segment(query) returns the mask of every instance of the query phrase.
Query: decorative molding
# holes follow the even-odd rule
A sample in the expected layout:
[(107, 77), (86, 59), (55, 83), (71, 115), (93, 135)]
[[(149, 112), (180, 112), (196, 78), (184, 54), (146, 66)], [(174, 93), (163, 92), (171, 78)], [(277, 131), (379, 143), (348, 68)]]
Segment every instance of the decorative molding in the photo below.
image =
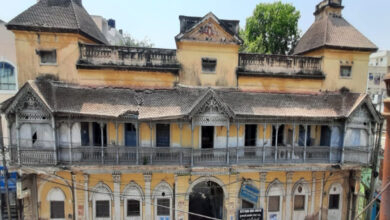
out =
[(114, 183), (120, 183), (121, 179), (121, 173), (117, 172), (114, 172), (112, 175)]
[(144, 174), (144, 180), (145, 182), (149, 182), (150, 184), (152, 177), (152, 175), (150, 174)]

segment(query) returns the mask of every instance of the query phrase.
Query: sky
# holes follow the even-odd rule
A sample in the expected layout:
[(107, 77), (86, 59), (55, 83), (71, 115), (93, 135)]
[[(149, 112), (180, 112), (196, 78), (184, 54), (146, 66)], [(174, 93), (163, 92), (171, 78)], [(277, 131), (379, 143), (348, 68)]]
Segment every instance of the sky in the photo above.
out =
[[(153, 43), (155, 47), (166, 48), (176, 48), (174, 38), (179, 32), (179, 15), (197, 16), (201, 17), (212, 11), (219, 19), (225, 19), (240, 20), (240, 26), (245, 28), (245, 22), (247, 17), (251, 16), (256, 5), (261, 2), (272, 2), (276, 0), (163, 0), (83, 0), (83, 5), (91, 15), (100, 15), (106, 18), (112, 18), (116, 20), (117, 29), (121, 29), (135, 38), (141, 40), (147, 38)], [(380, 50), (390, 50), (390, 16), (390, 0), (343, 0), (344, 9), (343, 16), (353, 25), (367, 37), (377, 45)], [(299, 28), (303, 34), (310, 26), (314, 20), (313, 14), (315, 6), (321, 0), (282, 0), (282, 2), (291, 3), (301, 12), (301, 17), (299, 23)], [(7, 22), (34, 4), (38, 0), (14, 0), (3, 2), (0, 19)]]

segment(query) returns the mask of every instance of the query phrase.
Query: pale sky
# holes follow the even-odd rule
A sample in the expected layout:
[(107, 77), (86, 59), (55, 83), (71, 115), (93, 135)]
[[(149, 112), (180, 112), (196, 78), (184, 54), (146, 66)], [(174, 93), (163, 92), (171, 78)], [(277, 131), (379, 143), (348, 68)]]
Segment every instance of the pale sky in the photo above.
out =
[[(247, 17), (251, 16), (256, 4), (263, 2), (272, 2), (275, 0), (174, 0), (83, 0), (83, 5), (91, 15), (100, 15), (106, 18), (112, 18), (116, 20), (117, 28), (122, 29), (137, 39), (144, 39), (146, 36), (156, 47), (167, 48), (175, 48), (174, 36), (179, 33), (179, 15), (198, 16), (203, 16), (211, 11), (221, 19), (229, 19), (240, 20), (240, 26), (244, 28)], [(353, 25), (378, 46), (381, 50), (390, 49), (390, 0), (344, 0), (343, 4), (345, 8), (342, 15)], [(299, 29), (304, 33), (314, 21), (313, 13), (315, 6), (321, 0), (281, 0), (284, 2), (292, 3), (301, 13), (301, 18), (299, 24)], [(35, 3), (38, 0), (17, 0), (7, 1), (3, 0), (0, 19), (7, 22), (20, 13)]]

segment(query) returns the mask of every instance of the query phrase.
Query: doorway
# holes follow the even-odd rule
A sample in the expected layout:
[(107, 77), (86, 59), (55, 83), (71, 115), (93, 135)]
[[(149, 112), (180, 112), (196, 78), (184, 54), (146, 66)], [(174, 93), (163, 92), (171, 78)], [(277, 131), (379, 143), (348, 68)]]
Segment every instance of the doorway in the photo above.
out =
[(136, 146), (137, 143), (136, 138), (136, 127), (133, 125), (135, 124), (127, 123), (125, 125), (125, 146), (132, 146), (132, 147)]
[[(194, 213), (213, 218), (222, 219), (223, 215), (223, 202), (224, 198), (223, 189), (216, 183), (212, 181), (204, 181), (194, 186), (190, 195), (189, 202), (189, 212)], [(189, 220), (205, 220), (207, 219), (196, 215), (189, 214)]]
[(209, 149), (214, 148), (214, 126), (202, 126), (201, 135), (201, 145), (202, 149)]

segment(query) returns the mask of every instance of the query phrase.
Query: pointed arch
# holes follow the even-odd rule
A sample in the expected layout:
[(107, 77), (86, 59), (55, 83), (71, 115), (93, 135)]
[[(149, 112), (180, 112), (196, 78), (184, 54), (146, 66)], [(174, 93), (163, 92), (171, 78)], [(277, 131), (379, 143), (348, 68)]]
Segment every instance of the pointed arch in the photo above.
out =
[(46, 197), (46, 200), (49, 201), (65, 201), (66, 199), (65, 193), (59, 188), (57, 187), (55, 187), (51, 189), (48, 193)]
[(164, 192), (164, 197), (169, 197), (173, 196), (173, 191), (170, 185), (165, 181), (161, 181), (154, 189), (152, 195), (153, 200), (154, 198), (161, 197), (163, 194)]
[(91, 201), (97, 198), (95, 197), (100, 194), (107, 198), (110, 198), (108, 199), (113, 200), (113, 194), (111, 188), (109, 186), (102, 182), (99, 182), (92, 190), (89, 200)]
[(209, 177), (200, 177), (193, 181), (192, 182), (188, 188), (186, 194), (185, 199), (188, 200), (191, 193), (194, 187), (198, 184), (202, 182), (207, 182), (209, 181), (217, 183), (223, 190), (225, 200), (226, 199), (228, 198), (228, 192), (226, 188), (224, 183), (219, 179), (215, 177), (211, 176)]
[(299, 186), (301, 186), (304, 194), (308, 196), (310, 196), (312, 192), (311, 193), (311, 189), (310, 191), (308, 185), (309, 184), (305, 179), (301, 178), (301, 179), (297, 181), (294, 185), (292, 189), (291, 194), (293, 196), (295, 195), (297, 190)]
[(275, 179), (269, 184), (267, 188), (266, 193), (267, 196), (277, 194), (277, 192), (281, 192), (279, 194), (280, 196), (284, 196), (285, 195), (283, 185), (277, 178)]
[(142, 189), (138, 184), (133, 181), (131, 181), (124, 189), (121, 198), (122, 200), (129, 196), (134, 197), (132, 196), (137, 197), (141, 199), (143, 201), (145, 197)]

